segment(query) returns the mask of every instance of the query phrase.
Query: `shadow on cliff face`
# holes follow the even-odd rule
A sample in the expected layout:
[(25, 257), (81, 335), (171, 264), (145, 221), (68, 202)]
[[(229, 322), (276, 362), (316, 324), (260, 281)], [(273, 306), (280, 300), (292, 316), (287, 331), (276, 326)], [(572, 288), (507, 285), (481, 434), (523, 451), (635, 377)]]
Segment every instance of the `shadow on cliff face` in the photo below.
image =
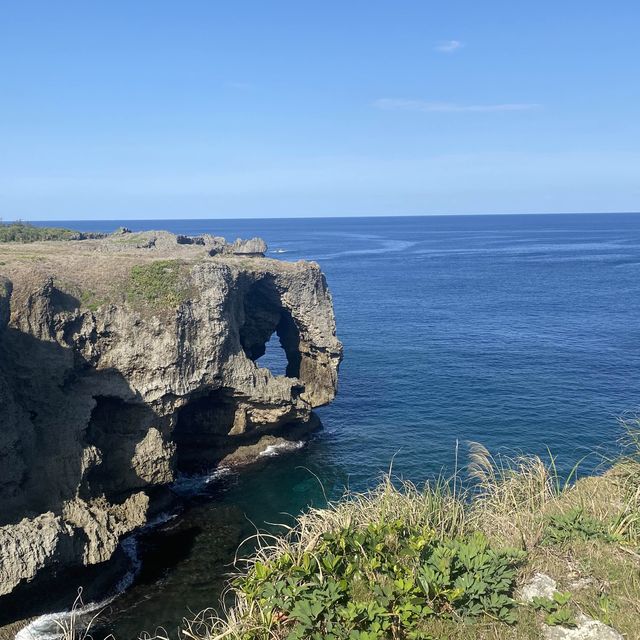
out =
[(282, 422), (276, 422), (267, 427), (251, 428), (245, 432), (235, 433), (235, 423), (239, 406), (243, 401), (243, 397), (237, 394), (231, 389), (221, 388), (192, 400), (178, 411), (176, 425), (172, 435), (176, 448), (177, 471), (187, 474), (206, 473), (218, 466), (226, 457), (235, 453), (241, 448), (249, 449), (256, 447), (253, 453), (248, 453), (248, 459), (243, 459), (244, 464), (250, 461), (254, 465), (260, 462), (260, 453), (265, 446), (258, 445), (263, 437), (277, 434), (279, 442), (283, 444), (287, 442), (297, 443), (311, 432), (321, 427), (321, 422), (313, 411), (305, 421), (292, 419), (285, 414)]
[[(111, 517), (105, 508), (117, 508), (138, 490), (149, 485), (132, 467), (132, 459), (152, 420), (159, 424), (151, 408), (135, 403), (135, 395), (122, 375), (114, 370), (96, 371), (73, 350), (13, 328), (6, 328), (0, 335), (0, 485), (0, 536), (3, 540), (0, 561), (0, 571), (5, 589), (20, 581), (8, 594), (0, 595), (0, 625), (48, 610), (67, 609), (76, 597), (78, 586), (85, 585), (85, 599), (100, 598), (115, 586), (115, 582), (127, 568), (128, 560), (120, 549), (107, 561), (85, 566), (87, 548), (102, 544), (102, 536), (113, 536)], [(65, 507), (79, 498), (91, 505), (94, 498), (103, 501), (82, 511), (88, 519), (86, 524), (67, 521)], [(39, 547), (41, 538), (51, 539), (46, 548)], [(51, 513), (46, 522), (37, 517)]]
[[(92, 402), (91, 398), (75, 397), (73, 403), (69, 401), (68, 392), (73, 386), (73, 353), (55, 343), (37, 339), (26, 333), (13, 329), (7, 329), (0, 343), (0, 369), (4, 374), (10, 397), (10, 406), (3, 409), (10, 414), (3, 419), (6, 449), (3, 453), (12, 464), (0, 467), (0, 497), (3, 507), (0, 513), (0, 525), (12, 524), (25, 517), (31, 517), (49, 511), (59, 512), (63, 502), (74, 496), (82, 473), (82, 452), (79, 445), (82, 432), (86, 425)], [(20, 473), (8, 478), (10, 467), (20, 467)]]
[(85, 434), (85, 441), (88, 446), (95, 446), (99, 451), (108, 453), (99, 464), (92, 467), (87, 471), (83, 489), (87, 496), (104, 494), (109, 498), (114, 498), (133, 489), (143, 488), (148, 484), (132, 463), (150, 428), (155, 428), (165, 420), (161, 419), (146, 405), (129, 403), (117, 396), (94, 395), (95, 403)]
[[(177, 462), (178, 470), (188, 473), (214, 467), (222, 456), (220, 446), (225, 442), (233, 428), (236, 413), (237, 401), (233, 396), (233, 389), (218, 389), (192, 401), (179, 410), (177, 422), (173, 434), (173, 439), (176, 444)], [(213, 457), (218, 448), (217, 460)]]
[[(135, 395), (123, 376), (115, 370), (95, 371), (77, 353), (56, 343), (42, 340), (15, 329), (7, 329), (0, 342), (0, 370), (4, 376), (12, 400), (3, 424), (4, 451), (0, 452), (12, 464), (0, 466), (0, 525), (12, 524), (25, 517), (32, 517), (48, 511), (60, 513), (63, 503), (79, 495), (86, 499), (104, 494), (118, 503), (148, 483), (136, 474), (131, 465), (136, 449), (152, 424), (161, 424), (162, 420), (148, 407), (135, 402)], [(112, 395), (104, 397), (105, 389)]]

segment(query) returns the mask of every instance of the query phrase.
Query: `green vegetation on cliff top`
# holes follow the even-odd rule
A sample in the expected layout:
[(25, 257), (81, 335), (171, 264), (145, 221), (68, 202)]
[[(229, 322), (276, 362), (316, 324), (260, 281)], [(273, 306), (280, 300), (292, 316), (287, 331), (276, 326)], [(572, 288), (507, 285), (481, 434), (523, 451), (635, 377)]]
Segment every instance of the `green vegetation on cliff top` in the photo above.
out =
[(79, 240), (87, 237), (86, 234), (73, 230), (57, 227), (41, 227), (22, 222), (15, 222), (13, 223), (0, 223), (0, 243), (14, 242), (17, 243), (29, 243), (41, 241), (70, 240)]
[(134, 304), (141, 302), (157, 308), (165, 308), (174, 307), (189, 298), (188, 274), (189, 266), (179, 260), (161, 260), (132, 267), (127, 290), (128, 301)]

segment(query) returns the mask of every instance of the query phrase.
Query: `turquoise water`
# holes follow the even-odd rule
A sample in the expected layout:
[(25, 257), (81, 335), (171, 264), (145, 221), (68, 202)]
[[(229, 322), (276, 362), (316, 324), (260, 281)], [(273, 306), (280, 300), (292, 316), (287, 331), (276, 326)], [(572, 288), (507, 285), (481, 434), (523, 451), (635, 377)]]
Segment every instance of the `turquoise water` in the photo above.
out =
[[(240, 476), (228, 475), (206, 484), (185, 514), (142, 543), (144, 567), (136, 586), (113, 604), (107, 627), (123, 638), (160, 624), (172, 632), (188, 610), (216, 604), (220, 586), (238, 542), (256, 526), (283, 521), (309, 504), (323, 504), (325, 494), (336, 497), (346, 485), (357, 490), (371, 485), (393, 461), (393, 472), (418, 482), (453, 467), (457, 442), (462, 463), (466, 441), (480, 441), (492, 451), (518, 451), (545, 454), (549, 447), (565, 471), (586, 455), (585, 472), (599, 462), (593, 451), (613, 452), (620, 434), (616, 419), (624, 412), (634, 411), (640, 402), (640, 215), (560, 215), (556, 216), (476, 216), (454, 217), (202, 221), (198, 220), (125, 222), (132, 229), (164, 228), (184, 234), (213, 233), (231, 238), (259, 235), (266, 239), (274, 256), (284, 260), (311, 259), (320, 262), (333, 294), (339, 336), (345, 347), (338, 398), (319, 412), (325, 428), (307, 446), (291, 455), (265, 460), (262, 466)], [(67, 223), (75, 228), (109, 230), (125, 223)]]

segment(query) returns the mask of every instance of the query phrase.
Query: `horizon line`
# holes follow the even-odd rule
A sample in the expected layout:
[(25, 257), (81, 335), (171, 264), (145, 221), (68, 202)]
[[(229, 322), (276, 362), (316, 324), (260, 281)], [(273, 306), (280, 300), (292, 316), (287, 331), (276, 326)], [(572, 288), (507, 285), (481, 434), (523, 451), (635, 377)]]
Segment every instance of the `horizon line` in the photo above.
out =
[(432, 217), (478, 217), (501, 216), (549, 216), (572, 215), (640, 215), (640, 210), (635, 211), (590, 211), (548, 212), (520, 212), (498, 213), (494, 212), (468, 213), (401, 214), (337, 215), (294, 216), (286, 215), (281, 215), (253, 217), (249, 216), (229, 217), (165, 217), (155, 218), (151, 217), (135, 218), (120, 217), (98, 218), (63, 218), (39, 219), (17, 218), (13, 220), (0, 218), (0, 224), (9, 224), (19, 222), (32, 223), (79, 222), (124, 222), (129, 221), (133, 222), (152, 221), (192, 221), (215, 220), (234, 221), (249, 220), (253, 221), (260, 220), (281, 220), (292, 219), (299, 220), (310, 219), (352, 219), (375, 218), (409, 218)]

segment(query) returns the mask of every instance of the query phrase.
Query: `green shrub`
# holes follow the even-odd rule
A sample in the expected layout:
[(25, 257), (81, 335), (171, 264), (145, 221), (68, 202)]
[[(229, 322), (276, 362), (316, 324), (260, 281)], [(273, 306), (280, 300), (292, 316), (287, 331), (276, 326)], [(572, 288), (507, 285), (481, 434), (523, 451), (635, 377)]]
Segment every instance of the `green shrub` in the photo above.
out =
[(155, 307), (174, 307), (180, 304), (187, 296), (186, 278), (187, 274), (187, 266), (177, 260), (163, 260), (146, 264), (134, 266), (131, 271), (127, 292), (128, 300), (133, 303), (142, 302)]
[(583, 508), (577, 507), (566, 512), (552, 515), (548, 517), (543, 539), (545, 543), (558, 544), (562, 544), (577, 540), (587, 541), (588, 540), (596, 540), (613, 541), (613, 537), (609, 534), (607, 526), (603, 523), (584, 513)]
[(433, 617), (448, 619), (473, 619), (485, 615), (509, 623), (515, 622), (512, 594), (518, 565), (524, 560), (524, 552), (513, 549), (493, 549), (481, 532), (465, 537), (439, 539), (431, 529), (412, 528), (400, 520), (389, 523), (371, 524), (363, 529), (345, 528), (333, 533), (326, 533), (313, 553), (305, 553), (297, 563), (289, 553), (271, 561), (255, 563), (248, 575), (236, 581), (236, 587), (243, 597), (256, 603), (282, 635), (290, 640), (314, 639), (365, 640), (369, 638), (400, 637), (416, 640), (429, 637), (423, 633), (423, 622)]
[(80, 239), (84, 236), (79, 232), (63, 228), (51, 227), (41, 227), (22, 222), (15, 222), (17, 223), (0, 224), (0, 243), (6, 243), (10, 242), (21, 243), (30, 243), (40, 241), (65, 240), (76, 240)]
[[(181, 634), (194, 640), (294, 640), (304, 638), (338, 640), (471, 640), (530, 640), (541, 637), (540, 623), (571, 626), (577, 611), (586, 612), (631, 638), (640, 638), (637, 608), (640, 586), (633, 561), (639, 541), (636, 515), (640, 513), (639, 467), (637, 457), (630, 457), (601, 476), (560, 484), (553, 459), (548, 467), (536, 457), (495, 462), (487, 453), (470, 491), (457, 479), (426, 484), (422, 489), (408, 482), (393, 482), (388, 475), (378, 487), (363, 493), (350, 494), (324, 508), (309, 508), (284, 535), (257, 534), (257, 545), (222, 599), (223, 615), (207, 610), (187, 620)], [(515, 603), (511, 597), (517, 579), (522, 585), (530, 574), (542, 571), (561, 581), (571, 573), (586, 581), (571, 603), (569, 594), (561, 593), (529, 603)]]

